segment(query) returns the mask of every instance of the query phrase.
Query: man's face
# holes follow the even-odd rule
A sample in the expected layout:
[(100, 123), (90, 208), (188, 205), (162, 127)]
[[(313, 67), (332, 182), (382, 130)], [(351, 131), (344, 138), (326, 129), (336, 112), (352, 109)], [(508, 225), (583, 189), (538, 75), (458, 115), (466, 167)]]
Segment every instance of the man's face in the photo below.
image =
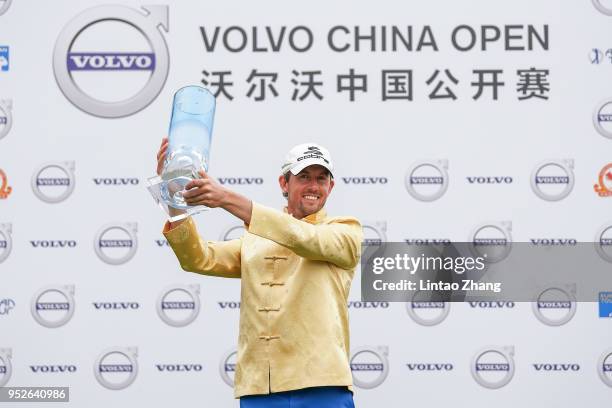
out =
[(290, 174), (288, 182), (283, 175), (279, 177), (279, 182), (283, 191), (288, 193), (288, 212), (292, 214), (295, 218), (301, 219), (320, 210), (324, 206), (329, 195), (334, 185), (331, 175), (325, 167), (318, 165), (311, 165), (302, 170), (298, 175)]

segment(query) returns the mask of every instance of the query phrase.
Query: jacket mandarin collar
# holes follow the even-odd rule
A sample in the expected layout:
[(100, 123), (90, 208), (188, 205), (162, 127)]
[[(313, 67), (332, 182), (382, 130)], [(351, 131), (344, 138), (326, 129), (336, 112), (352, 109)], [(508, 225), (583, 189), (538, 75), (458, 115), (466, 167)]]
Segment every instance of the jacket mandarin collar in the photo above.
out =
[[(303, 218), (300, 220), (307, 222), (311, 224), (317, 224), (321, 222), (325, 219), (327, 215), (325, 209), (323, 208), (318, 211)], [(283, 211), (288, 214), (288, 208), (284, 207)]]

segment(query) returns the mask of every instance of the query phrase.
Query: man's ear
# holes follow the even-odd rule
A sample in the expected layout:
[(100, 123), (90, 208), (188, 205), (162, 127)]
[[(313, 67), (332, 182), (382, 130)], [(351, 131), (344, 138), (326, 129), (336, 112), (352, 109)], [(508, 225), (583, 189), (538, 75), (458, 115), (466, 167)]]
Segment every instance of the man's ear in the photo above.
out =
[(288, 183), (284, 175), (280, 175), (278, 181), (279, 179), (279, 184), (283, 193), (288, 193)]
[(330, 181), (330, 185), (329, 192), (330, 194), (335, 184), (333, 177)]

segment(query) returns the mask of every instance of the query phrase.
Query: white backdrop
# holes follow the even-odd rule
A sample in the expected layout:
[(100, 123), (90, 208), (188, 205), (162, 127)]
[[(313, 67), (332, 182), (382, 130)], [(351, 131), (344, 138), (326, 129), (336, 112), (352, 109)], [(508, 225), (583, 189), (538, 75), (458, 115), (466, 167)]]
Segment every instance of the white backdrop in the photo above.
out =
[[(387, 240), (433, 239), (468, 240), (473, 229), (485, 222), (510, 222), (514, 242), (545, 238), (592, 242), (601, 228), (611, 224), (611, 197), (601, 197), (592, 189), (602, 168), (612, 161), (612, 141), (596, 129), (592, 118), (600, 103), (610, 97), (612, 17), (603, 13), (612, 1), (600, 0), (600, 10), (589, 0), (491, 2), (484, 0), (428, 2), (376, 1), (249, 2), (245, 1), (201, 2), (169, 1), (147, 17), (136, 1), (74, 19), (81, 12), (107, 3), (96, 0), (50, 1), (15, 0), (0, 16), (0, 52), (9, 64), (0, 73), (0, 98), (13, 104), (0, 112), (13, 125), (0, 140), (0, 167), (12, 191), (0, 201), (0, 223), (5, 223), (0, 259), (0, 348), (6, 386), (71, 386), (71, 406), (238, 406), (218, 367), (237, 340), (239, 282), (184, 273), (161, 235), (163, 215), (146, 192), (146, 179), (154, 174), (156, 150), (167, 129), (173, 92), (184, 85), (214, 80), (212, 72), (229, 71), (233, 101), (219, 94), (209, 173), (233, 183), (236, 190), (265, 205), (281, 208), (284, 202), (276, 182), (283, 154), (294, 144), (312, 140), (327, 146), (336, 161), (336, 186), (328, 202), (328, 213), (353, 215), (385, 234)], [(612, 387), (600, 378), (598, 360), (612, 345), (611, 319), (598, 318), (597, 303), (579, 303), (575, 317), (560, 327), (545, 326), (533, 314), (530, 303), (504, 304), (497, 308), (455, 303), (444, 321), (428, 328), (411, 319), (404, 304), (367, 304), (360, 302), (359, 277), (356, 273), (350, 304), (352, 349), (387, 349), (389, 359), (382, 365), (388, 375), (376, 388), (356, 388), (355, 401), (359, 407), (466, 404), (476, 407), (530, 405), (608, 407)], [(515, 373), (509, 384), (490, 391), (473, 379), (469, 369), (475, 352), (486, 346), (514, 346)], [(138, 371), (132, 385), (111, 391), (96, 380), (94, 365), (101, 353), (110, 347), (136, 347)], [(162, 321), (156, 310), (159, 296), (169, 285), (199, 285), (200, 312), (188, 326), (174, 327)], [(574, 186), (568, 196), (556, 202), (540, 198), (531, 187), (532, 170), (542, 161), (573, 159)], [(405, 182), (406, 171), (419, 160), (448, 161), (448, 190), (435, 201), (420, 201), (408, 193)], [(48, 286), (74, 285), (73, 317), (59, 327), (47, 327), (36, 320), (31, 310), (34, 294)], [(136, 53), (155, 60), (155, 69), (66, 71), (66, 49), (74, 53)], [(133, 258), (114, 266), (95, 254), (96, 234), (107, 224), (136, 224), (135, 240), (115, 228), (104, 237), (133, 247)], [(382, 99), (384, 70), (412, 71), (412, 99)], [(202, 236), (216, 240), (239, 222), (220, 209), (196, 216)], [(547, 70), (548, 90), (522, 101), (517, 70)], [(294, 71), (318, 71), (320, 98), (292, 99)], [(41, 165), (69, 161), (75, 170), (71, 179), (54, 166), (38, 177), (66, 183), (75, 189), (58, 203), (46, 202), (67, 189), (65, 185), (31, 187)], [(488, 86), (476, 100), (476, 70), (502, 70), (497, 100)], [(338, 92), (338, 77), (351, 71), (367, 77), (367, 92)], [(476, 30), (475, 48), (460, 52), (451, 40), (454, 29), (464, 24)], [(412, 25), (414, 49), (390, 51), (392, 26), (404, 33)], [(252, 71), (278, 75), (264, 100), (257, 101), (260, 77), (248, 79)], [(378, 41), (373, 52), (366, 39), (355, 50), (355, 27), (367, 34), (373, 25)], [(439, 80), (454, 93), (457, 99), (430, 99)], [(245, 49), (234, 53), (222, 46), (225, 30), (230, 47), (240, 44), (240, 32), (239, 27), (249, 36)], [(289, 41), (293, 29), (298, 48), (306, 44), (306, 32), (312, 33), (312, 45), (305, 53), (293, 50)], [(116, 103), (134, 96), (144, 88), (142, 109)], [(491, 36), (500, 27), (501, 38), (481, 48), (481, 26)], [(279, 52), (271, 52), (266, 26), (275, 40), (286, 26)], [(119, 261), (129, 250), (105, 247), (99, 252)], [(436, 46), (416, 48), (423, 31), (435, 38)], [(219, 26), (216, 49), (206, 50), (201, 27), (209, 40)], [(366, 384), (380, 376), (380, 365), (372, 373), (354, 372)], [(335, 25), (334, 46), (349, 44), (347, 52), (333, 51), (327, 37)], [(535, 37), (529, 50), (529, 25), (538, 36), (548, 35), (545, 48)], [(105, 373), (102, 378), (119, 385), (127, 374)], [(39, 301), (66, 303), (55, 291)], [(41, 311), (43, 323), (66, 311)], [(168, 32), (151, 23), (168, 15)], [(508, 45), (525, 50), (507, 50), (503, 29), (510, 25)], [(459, 29), (459, 44), (466, 44), (467, 28)], [(375, 355), (361, 356), (362, 362), (377, 363)], [(166, 44), (169, 64), (165, 82), (164, 57)], [(382, 30), (387, 33), (387, 51), (382, 51)], [(107, 102), (84, 105), (86, 97)], [(54, 48), (60, 67), (53, 73)], [(122, 20), (140, 14), (132, 26)], [(499, 177), (482, 183), (472, 177)]]

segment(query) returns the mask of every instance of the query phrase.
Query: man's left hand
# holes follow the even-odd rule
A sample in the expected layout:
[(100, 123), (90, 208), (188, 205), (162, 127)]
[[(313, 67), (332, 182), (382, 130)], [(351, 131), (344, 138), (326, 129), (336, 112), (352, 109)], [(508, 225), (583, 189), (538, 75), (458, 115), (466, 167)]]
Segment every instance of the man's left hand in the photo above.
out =
[(186, 185), (186, 191), (183, 195), (187, 204), (191, 206), (202, 205), (212, 208), (223, 206), (227, 201), (229, 190), (222, 186), (215, 180), (207, 175), (207, 174), (204, 170), (200, 170), (199, 174), (201, 178), (193, 180)]
[(199, 174), (201, 178), (193, 180), (186, 185), (186, 191), (183, 195), (187, 204), (192, 206), (203, 205), (212, 208), (221, 207), (240, 219), (247, 224), (250, 224), (252, 209), (252, 202), (247, 198), (221, 185), (215, 180), (207, 175), (204, 170), (200, 170)]

